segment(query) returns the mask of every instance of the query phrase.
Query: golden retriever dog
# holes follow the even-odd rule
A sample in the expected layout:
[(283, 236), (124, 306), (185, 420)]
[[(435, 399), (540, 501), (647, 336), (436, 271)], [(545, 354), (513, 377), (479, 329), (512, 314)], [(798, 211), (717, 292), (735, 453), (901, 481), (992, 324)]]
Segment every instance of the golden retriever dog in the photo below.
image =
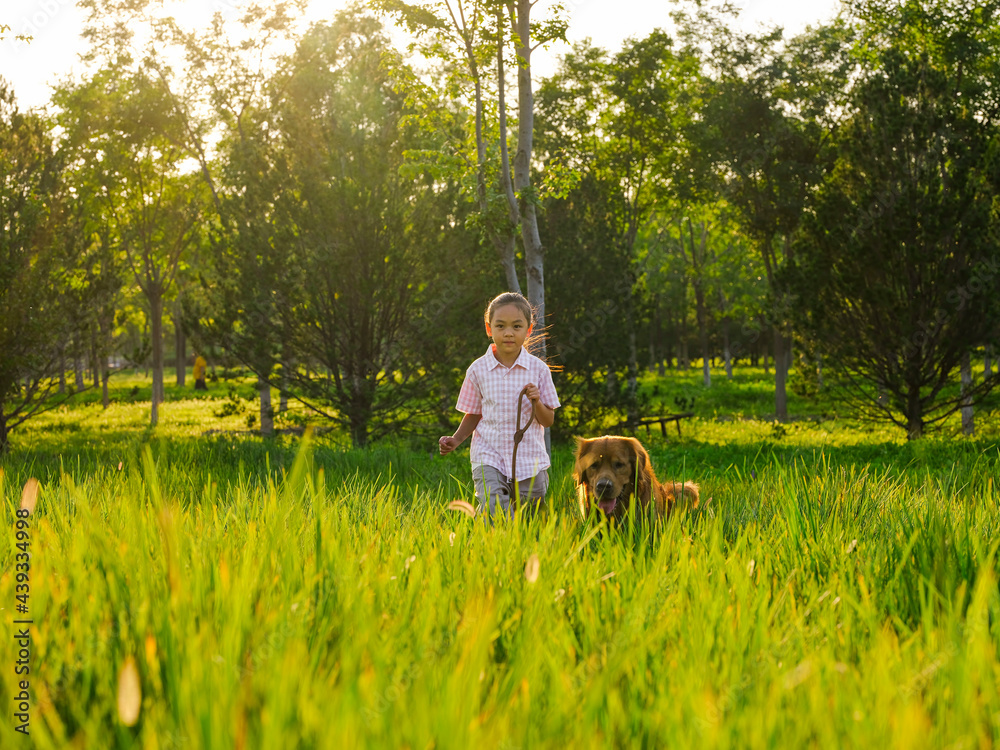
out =
[(699, 488), (695, 483), (659, 482), (656, 478), (648, 453), (637, 439), (629, 437), (604, 436), (590, 439), (578, 438), (574, 470), (581, 510), (585, 518), (590, 512), (592, 501), (596, 501), (598, 508), (608, 517), (614, 517), (620, 521), (630, 512), (634, 498), (643, 511), (652, 502), (659, 516), (666, 517), (676, 507), (692, 509), (699, 505)]

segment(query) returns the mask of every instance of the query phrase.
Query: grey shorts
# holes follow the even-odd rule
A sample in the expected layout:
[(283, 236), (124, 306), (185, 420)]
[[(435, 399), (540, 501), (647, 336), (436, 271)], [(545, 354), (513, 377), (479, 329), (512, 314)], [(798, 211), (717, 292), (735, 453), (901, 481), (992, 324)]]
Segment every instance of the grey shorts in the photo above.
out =
[[(497, 513), (501, 512), (512, 518), (514, 489), (510, 480), (497, 469), (490, 466), (478, 466), (472, 468), (476, 497), (478, 502), (477, 515), (488, 511), (488, 517), (491, 522)], [(518, 482), (518, 489), (522, 508), (526, 508), (531, 512), (537, 511), (548, 489), (548, 475), (546, 469), (542, 469), (536, 476)]]

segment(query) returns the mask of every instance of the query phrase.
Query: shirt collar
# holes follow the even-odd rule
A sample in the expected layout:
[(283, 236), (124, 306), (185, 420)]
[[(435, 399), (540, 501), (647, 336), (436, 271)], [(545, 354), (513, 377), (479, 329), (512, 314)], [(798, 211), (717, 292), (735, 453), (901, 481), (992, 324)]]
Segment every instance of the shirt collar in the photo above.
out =
[[(492, 343), (488, 345), (487, 353), (489, 365), (489, 369), (494, 369), (498, 367), (503, 367), (507, 369), (498, 359), (494, 352), (495, 344)], [(518, 358), (515, 361), (510, 369), (518, 366), (524, 369), (528, 369), (528, 353), (522, 345)]]

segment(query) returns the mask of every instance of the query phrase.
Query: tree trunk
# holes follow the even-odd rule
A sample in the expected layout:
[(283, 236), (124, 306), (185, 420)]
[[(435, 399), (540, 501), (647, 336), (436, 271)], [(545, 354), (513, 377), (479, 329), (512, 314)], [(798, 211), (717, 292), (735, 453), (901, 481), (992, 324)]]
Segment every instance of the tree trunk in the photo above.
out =
[(709, 349), (709, 344), (707, 326), (705, 318), (704, 301), (704, 295), (700, 288), (700, 283), (696, 288), (696, 301), (698, 317), (699, 339), (702, 360), (703, 384), (705, 388), (711, 387), (711, 373), (710, 369), (711, 361), (711, 355)]
[[(521, 234), (525, 255), (527, 297), (534, 310), (535, 324), (540, 331), (545, 330), (546, 320), (544, 273), (544, 250), (539, 234), (535, 202), (527, 195), (531, 186), (531, 162), (533, 150), (533, 123), (534, 119), (531, 62), (532, 47), (530, 17), (531, 10), (536, 0), (516, 0), (516, 13), (512, 18), (515, 43), (518, 57), (518, 129), (517, 152), (513, 161), (514, 189), (518, 199)], [(547, 353), (546, 337), (542, 336), (537, 343), (535, 354), (545, 361)], [(551, 441), (550, 428), (545, 428), (545, 442), (547, 450), (551, 456)], [(510, 2), (507, 8), (513, 12), (514, 4)], [(502, 70), (502, 52), (499, 56)]]
[(992, 376), (992, 345), (988, 343), (985, 347), (984, 360), (984, 377), (988, 379)]
[(919, 439), (923, 434), (923, 429), (922, 408), (920, 402), (920, 390), (918, 386), (910, 386), (907, 399), (907, 436), (908, 440), (912, 440)]
[(178, 387), (184, 387), (186, 382), (186, 339), (181, 322), (180, 305), (179, 300), (175, 308), (173, 319), (175, 330), (175, 359), (176, 383)]
[(109, 378), (110, 374), (106, 362), (102, 362), (101, 368), (102, 382), (102, 405), (104, 409), (107, 409), (109, 405)]
[(260, 431), (262, 436), (266, 438), (273, 437), (274, 433), (273, 414), (271, 398), (270, 384), (262, 378), (258, 378), (258, 387), (260, 402)]
[(703, 329), (700, 334), (701, 342), (703, 365), (703, 383), (704, 387), (709, 388), (711, 385), (710, 356), (708, 345), (707, 331)]
[(776, 418), (780, 423), (788, 420), (787, 403), (787, 392), (788, 358), (787, 353), (789, 349), (786, 337), (782, 335), (780, 328), (774, 327), (774, 334), (775, 393)]
[(157, 290), (148, 292), (148, 299), (150, 307), (150, 327), (151, 333), (152, 365), (151, 427), (156, 427), (158, 423), (158, 406), (163, 400), (163, 338), (162, 334), (163, 312), (163, 304), (162, 293)]
[(288, 394), (289, 380), (288, 373), (290, 369), (290, 363), (284, 362), (282, 366), (281, 386), (279, 400), (279, 413), (285, 413), (288, 409)]
[(657, 347), (656, 343), (657, 327), (657, 311), (654, 305), (652, 316), (650, 323), (648, 347), (649, 357), (648, 372), (653, 374), (656, 370), (656, 355)]
[(629, 329), (628, 337), (629, 349), (628, 380), (627, 384), (628, 392), (628, 416), (630, 420), (638, 419), (639, 415), (638, 410), (638, 401), (637, 397), (638, 383), (637, 341), (635, 332), (634, 317), (630, 312), (628, 325)]
[(81, 352), (77, 351), (74, 355), (75, 388), (78, 393), (84, 391), (86, 388), (86, 384), (84, 374), (83, 358)]
[(507, 286), (507, 291), (520, 293), (522, 292), (516, 270), (515, 260), (516, 240), (515, 235), (511, 234), (505, 238), (498, 235), (494, 239), (494, 243), (501, 260), (501, 266), (503, 270)]
[(97, 332), (92, 326), (91, 331), (91, 340), (90, 357), (93, 381), (93, 386), (95, 391), (100, 387), (101, 369), (101, 364), (98, 351), (97, 336)]
[[(544, 330), (546, 322), (544, 275), (544, 250), (539, 234), (535, 202), (525, 196), (531, 185), (531, 176), (530, 172), (533, 149), (533, 122), (534, 118), (531, 61), (530, 12), (533, 4), (532, 0), (517, 0), (516, 16), (513, 20), (516, 50), (518, 57), (518, 128), (517, 151), (513, 160), (514, 182), (513, 187), (518, 199), (522, 242), (524, 247), (527, 285), (527, 297), (533, 308), (538, 330)], [(545, 337), (539, 339), (536, 355), (544, 360), (546, 356)]]
[(724, 363), (727, 379), (732, 382), (733, 376), (733, 368), (730, 345), (729, 332), (729, 318), (727, 316), (723, 318), (722, 325), (723, 329)]
[(361, 377), (353, 376), (350, 380), (352, 386), (347, 411), (348, 424), (353, 447), (366, 447), (369, 439), (369, 426), (371, 414), (371, 402), (365, 395), (365, 385)]
[[(510, 183), (509, 167), (506, 141), (507, 137), (505, 95), (505, 77), (503, 69), (503, 42), (499, 41), (497, 51), (497, 71), (499, 110), (499, 138), (501, 153), (501, 188), (507, 200), (509, 223), (500, 229), (487, 228), (487, 232), (500, 259), (508, 291), (521, 293), (515, 265), (516, 247), (515, 231), (518, 221), (516, 197)], [(477, 197), (481, 214), (484, 219), (488, 216), (490, 207), (487, 183), (487, 152), (483, 131), (483, 108), (482, 81), (477, 54), (474, 49), (471, 37), (458, 28), (465, 44), (466, 63), (474, 84), (475, 116), (475, 136), (477, 152)], [(498, 5), (496, 10), (498, 26), (502, 24), (502, 8)]]
[(967, 350), (962, 358), (960, 371), (961, 375), (961, 388), (963, 396), (961, 403), (961, 414), (963, 434), (969, 436), (974, 435), (974, 411), (971, 400), (966, 394), (968, 390), (972, 387), (972, 376), (971, 355)]
[(692, 283), (695, 295), (696, 311), (696, 321), (698, 328), (699, 341), (703, 363), (703, 383), (706, 388), (711, 387), (710, 358), (708, 339), (706, 302), (702, 276), (703, 268), (707, 254), (707, 243), (708, 229), (705, 222), (700, 222), (700, 261), (695, 242), (693, 222), (689, 215), (688, 219), (690, 242)]

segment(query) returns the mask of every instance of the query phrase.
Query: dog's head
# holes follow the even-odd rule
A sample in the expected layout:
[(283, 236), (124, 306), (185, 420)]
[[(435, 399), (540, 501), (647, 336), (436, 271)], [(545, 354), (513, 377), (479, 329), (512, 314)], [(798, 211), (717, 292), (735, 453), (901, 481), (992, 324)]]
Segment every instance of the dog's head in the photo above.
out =
[(633, 494), (637, 496), (641, 505), (645, 506), (650, 500), (653, 480), (649, 456), (637, 439), (626, 437), (605, 436), (591, 439), (578, 438), (574, 471), (574, 478), (580, 490), (580, 498), (584, 515), (589, 514), (591, 498), (596, 500), (598, 506), (605, 515), (621, 518), (629, 509)]

